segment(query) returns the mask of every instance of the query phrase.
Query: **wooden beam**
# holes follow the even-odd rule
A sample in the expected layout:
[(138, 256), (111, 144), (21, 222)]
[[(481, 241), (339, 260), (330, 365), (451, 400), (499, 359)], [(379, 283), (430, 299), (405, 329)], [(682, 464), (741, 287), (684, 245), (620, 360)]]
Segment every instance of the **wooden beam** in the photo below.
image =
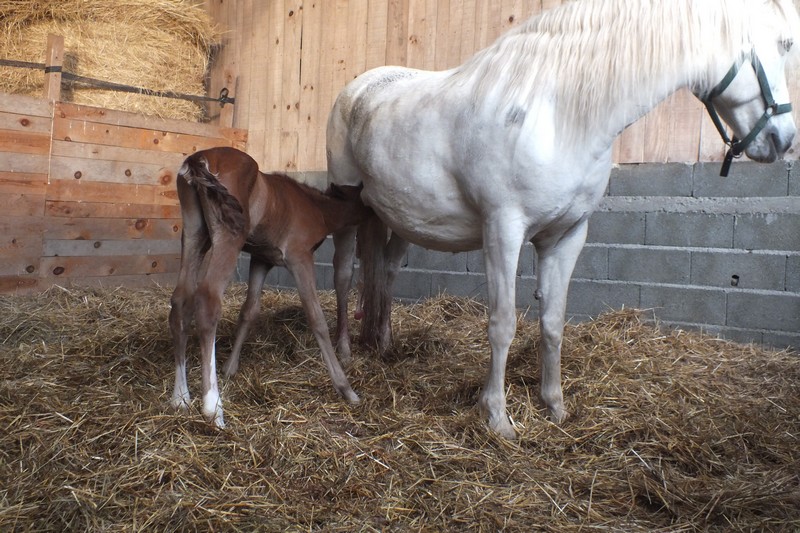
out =
[(45, 75), (45, 99), (52, 101), (56, 101), (60, 100), (61, 88), (61, 69), (63, 65), (64, 53), (64, 40), (63, 36), (53, 34), (49, 34), (47, 40)]

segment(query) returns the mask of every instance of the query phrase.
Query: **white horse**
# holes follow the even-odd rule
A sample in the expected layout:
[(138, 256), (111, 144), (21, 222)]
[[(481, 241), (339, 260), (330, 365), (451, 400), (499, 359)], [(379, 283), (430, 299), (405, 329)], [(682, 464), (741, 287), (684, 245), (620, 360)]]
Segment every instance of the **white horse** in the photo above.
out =
[[(326, 140), (330, 183), (364, 186), (362, 197), (380, 219), (359, 231), (364, 282), (365, 338), (385, 349), (390, 341), (389, 288), (408, 241), (439, 251), (484, 250), (489, 310), (490, 369), (478, 403), (492, 430), (511, 439), (517, 435), (506, 413), (504, 382), (507, 353), (515, 332), (515, 272), (522, 243), (532, 241), (538, 256), (536, 296), (540, 304), (540, 343), (541, 397), (552, 420), (562, 422), (566, 416), (561, 385), (560, 353), (569, 280), (587, 234), (587, 221), (605, 192), (611, 168), (612, 143), (621, 131), (679, 88), (688, 87), (732, 128), (731, 157), (744, 151), (753, 161), (770, 162), (783, 155), (797, 132), (787, 104), (788, 96), (784, 65), (800, 24), (793, 0), (588, 0), (564, 4), (513, 29), (457, 69), (433, 72), (386, 66), (366, 72), (340, 92), (329, 118)], [(350, 228), (335, 234), (335, 277), (339, 309), (339, 351), (350, 354), (345, 295), (351, 285), (356, 229)]]

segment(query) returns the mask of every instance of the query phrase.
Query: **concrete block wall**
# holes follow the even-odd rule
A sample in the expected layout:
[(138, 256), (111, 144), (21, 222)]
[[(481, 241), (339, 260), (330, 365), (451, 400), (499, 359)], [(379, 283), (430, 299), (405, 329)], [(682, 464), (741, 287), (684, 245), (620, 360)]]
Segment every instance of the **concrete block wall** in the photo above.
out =
[[(719, 163), (622, 165), (613, 170), (606, 198), (591, 219), (588, 239), (574, 272), (568, 298), (567, 315), (573, 320), (585, 320), (609, 309), (625, 307), (648, 309), (664, 325), (699, 329), (733, 340), (800, 349), (800, 163), (782, 162), (766, 165), (736, 160), (728, 178), (719, 178)], [(482, 252), (455, 254), (432, 252), (411, 245), (394, 288), (395, 297), (411, 301), (444, 292), (456, 295), (486, 298)], [(529, 243), (522, 248), (517, 275), (517, 306), (535, 316), (538, 306), (533, 297), (535, 286), (535, 252)], [(316, 255), (318, 286), (323, 289), (333, 289), (332, 242), (328, 238)], [(291, 276), (283, 269), (276, 269), (267, 280), (272, 286), (293, 287)], [(244, 257), (241, 264), (244, 278), (247, 261)]]

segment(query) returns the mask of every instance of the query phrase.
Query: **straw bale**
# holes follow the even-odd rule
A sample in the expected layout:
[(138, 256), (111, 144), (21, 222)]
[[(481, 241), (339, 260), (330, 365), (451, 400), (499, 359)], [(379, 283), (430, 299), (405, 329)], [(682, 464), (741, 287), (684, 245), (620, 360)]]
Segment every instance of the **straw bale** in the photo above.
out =
[[(518, 441), (508, 442), (488, 433), (474, 406), (488, 362), (487, 311), (479, 302), (445, 296), (394, 309), (395, 344), (385, 360), (357, 349), (347, 372), (364, 402), (351, 407), (336, 397), (294, 292), (264, 292), (263, 312), (246, 345), (239, 375), (222, 383), (228, 426), (220, 431), (204, 421), (199, 412), (199, 367), (196, 343), (190, 343), (189, 381), (195, 400), (190, 415), (172, 414), (167, 408), (174, 372), (167, 321), (170, 291), (164, 288), (142, 290), (54, 289), (39, 295), (0, 299), (0, 530), (149, 530), (382, 531), (386, 530), (631, 531), (793, 531), (800, 528), (800, 358), (796, 353), (771, 351), (684, 331), (663, 330), (647, 322), (645, 313), (628, 310), (603, 315), (593, 322), (567, 326), (563, 348), (564, 386), (570, 418), (560, 427), (546, 421), (537, 402), (537, 326), (520, 317), (508, 364), (509, 411), (521, 434)], [(217, 348), (221, 361), (229, 350), (245, 288), (235, 285), (226, 297)], [(327, 317), (333, 317), (334, 295), (324, 292), (321, 297)]]
[[(0, 57), (33, 62), (44, 62), (46, 37), (50, 33), (63, 35), (65, 40), (65, 70), (83, 76), (160, 91), (170, 91), (200, 95), (205, 94), (204, 81), (212, 48), (219, 35), (201, 4), (187, 0), (127, 0), (120, 2), (108, 0), (66, 0), (54, 3), (30, 0), (0, 1), (0, 22), (3, 30), (0, 34)], [(188, 101), (147, 96), (76, 85), (62, 93), (64, 101), (142, 113), (167, 118), (198, 120), (203, 119), (204, 107)], [(0, 71), (0, 91), (38, 96), (43, 92), (44, 77), (41, 71), (4, 67)]]

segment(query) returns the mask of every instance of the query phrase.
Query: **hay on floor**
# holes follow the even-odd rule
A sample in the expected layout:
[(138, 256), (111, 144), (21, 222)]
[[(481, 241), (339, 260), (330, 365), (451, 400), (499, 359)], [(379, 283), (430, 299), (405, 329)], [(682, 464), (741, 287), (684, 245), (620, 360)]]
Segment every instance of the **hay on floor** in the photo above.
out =
[[(262, 316), (244, 349), (239, 375), (222, 382), (227, 428), (217, 431), (199, 415), (199, 370), (195, 344), (191, 345), (190, 386), (195, 398), (189, 417), (167, 410), (174, 372), (168, 324), (169, 290), (91, 290), (54, 288), (39, 296), (0, 297), (0, 530), (256, 530), (383, 531), (387, 530), (628, 531), (793, 531), (800, 528), (800, 359), (795, 353), (769, 351), (681, 331), (660, 331), (633, 311), (609, 313), (592, 322), (567, 326), (563, 350), (565, 396), (571, 416), (560, 428), (544, 420), (537, 399), (537, 326), (520, 318), (508, 365), (509, 411), (522, 435), (516, 443), (502, 440), (487, 432), (474, 406), (488, 362), (485, 307), (473, 301), (448, 296), (395, 308), (395, 345), (385, 361), (359, 350), (347, 372), (363, 403), (353, 408), (340, 401), (332, 388), (294, 293), (264, 292)], [(243, 288), (228, 291), (217, 351), (222, 362), (230, 347)], [(323, 292), (323, 306), (332, 324), (333, 296)]]
[[(60, 0), (56, 2), (43, 2), (36, 0), (0, 0), (0, 58), (40, 63), (45, 62), (45, 48), (48, 33), (63, 35), (65, 42), (64, 69), (77, 75), (159, 91), (169, 91), (198, 95), (205, 95), (204, 82), (211, 50), (219, 35), (202, 3), (195, 0)], [(76, 85), (62, 90), (62, 101), (141, 113), (165, 118), (200, 120), (204, 115), (204, 107), (190, 101), (155, 97)], [(44, 78), (42, 71), (0, 66), (0, 92), (38, 96), (43, 96)]]

